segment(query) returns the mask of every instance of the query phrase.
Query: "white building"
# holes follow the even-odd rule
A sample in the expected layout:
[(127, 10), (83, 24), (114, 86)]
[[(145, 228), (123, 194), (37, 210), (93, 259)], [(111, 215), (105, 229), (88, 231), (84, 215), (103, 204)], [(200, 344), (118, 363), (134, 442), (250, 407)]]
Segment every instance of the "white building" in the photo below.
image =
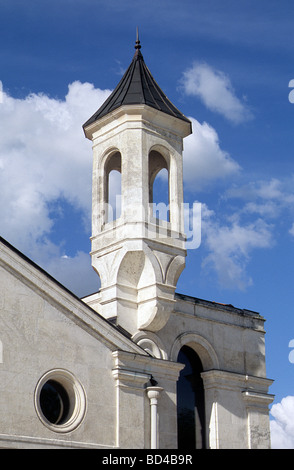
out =
[[(178, 279), (185, 266), (186, 246), (184, 230), (182, 152), (184, 138), (191, 133), (191, 123), (166, 97), (146, 67), (137, 38), (134, 58), (120, 83), (103, 105), (84, 125), (85, 136), (93, 141), (92, 265), (101, 278), (101, 290), (85, 299), (79, 299), (4, 240), (0, 238), (0, 329), (1, 333), (0, 394), (0, 448), (154, 448), (165, 449), (220, 448), (270, 448), (268, 406), (274, 398), (267, 391), (272, 382), (266, 376), (265, 360), (264, 319), (258, 313), (175, 293)], [(169, 216), (166, 221), (156, 218), (152, 211), (154, 178), (163, 167), (168, 171), (169, 199)], [(121, 207), (119, 217), (110, 219), (108, 213), (110, 174), (114, 169), (121, 174)]]

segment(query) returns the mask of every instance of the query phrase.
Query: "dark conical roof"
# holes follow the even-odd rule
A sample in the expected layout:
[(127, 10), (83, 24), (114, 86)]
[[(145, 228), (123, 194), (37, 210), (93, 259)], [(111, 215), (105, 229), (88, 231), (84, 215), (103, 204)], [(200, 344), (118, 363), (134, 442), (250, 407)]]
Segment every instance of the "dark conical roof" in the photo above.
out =
[(135, 47), (136, 51), (130, 65), (119, 83), (115, 89), (104, 103), (98, 110), (83, 126), (84, 128), (123, 105), (131, 105), (144, 104), (170, 115), (185, 121), (190, 122), (169, 100), (160, 88), (152, 76), (144, 61), (143, 56), (140, 50), (140, 42), (137, 38)]

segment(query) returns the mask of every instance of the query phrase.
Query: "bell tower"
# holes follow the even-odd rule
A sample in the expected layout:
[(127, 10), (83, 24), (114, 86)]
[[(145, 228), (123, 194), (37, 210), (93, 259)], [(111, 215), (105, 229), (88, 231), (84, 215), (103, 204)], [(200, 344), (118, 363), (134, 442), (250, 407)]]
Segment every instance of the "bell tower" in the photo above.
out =
[[(158, 331), (165, 325), (174, 307), (174, 295), (178, 279), (185, 265), (186, 250), (185, 244), (183, 204), (183, 138), (191, 133), (191, 123), (167, 98), (152, 76), (143, 59), (139, 38), (137, 33), (134, 58), (118, 85), (106, 101), (98, 110), (83, 126), (86, 137), (92, 141), (93, 157), (91, 258), (93, 267), (100, 277), (101, 287), (98, 294), (88, 298), (87, 302), (106, 318), (112, 319), (119, 325), (132, 334), (140, 330)], [(159, 171), (164, 168), (168, 171), (168, 183), (169, 203), (166, 209), (167, 217), (158, 217), (154, 211), (153, 194), (153, 183)], [(120, 213), (111, 217), (110, 178), (113, 171), (121, 177), (121, 194)]]

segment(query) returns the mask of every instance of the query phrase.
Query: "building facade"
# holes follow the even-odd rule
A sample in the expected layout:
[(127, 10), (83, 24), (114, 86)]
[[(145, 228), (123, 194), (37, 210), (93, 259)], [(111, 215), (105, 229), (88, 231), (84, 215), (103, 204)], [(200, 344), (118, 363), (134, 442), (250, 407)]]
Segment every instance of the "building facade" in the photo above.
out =
[[(85, 135), (93, 143), (92, 216), (91, 258), (93, 268), (101, 279), (100, 291), (80, 300), (4, 240), (0, 239), (0, 302), (1, 344), (0, 447), (33, 448), (138, 448), (142, 449), (245, 448), (270, 448), (269, 406), (274, 397), (267, 392), (272, 381), (266, 377), (264, 318), (257, 313), (176, 293), (177, 281), (185, 266), (186, 238), (184, 230), (183, 171), (183, 140), (191, 131), (191, 123), (166, 97), (152, 76), (142, 56), (140, 42), (137, 38), (133, 60), (117, 87), (103, 105), (83, 126)], [(154, 212), (154, 180), (162, 168), (168, 173), (168, 212), (164, 219)], [(110, 210), (111, 172), (119, 172), (121, 180), (121, 204), (115, 215)]]

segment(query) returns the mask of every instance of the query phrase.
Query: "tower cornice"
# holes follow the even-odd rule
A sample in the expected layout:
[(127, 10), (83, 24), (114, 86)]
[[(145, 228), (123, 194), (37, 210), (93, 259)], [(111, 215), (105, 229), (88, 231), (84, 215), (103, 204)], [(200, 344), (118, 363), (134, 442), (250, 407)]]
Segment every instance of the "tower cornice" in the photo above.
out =
[(183, 138), (191, 134), (191, 125), (190, 121), (180, 120), (174, 116), (168, 115), (149, 106), (144, 104), (140, 104), (136, 105), (124, 105), (114, 110), (106, 115), (84, 127), (84, 132), (86, 137), (91, 140), (102, 130), (104, 134), (110, 124), (113, 130), (113, 122), (116, 122), (117, 126), (124, 122), (131, 121), (143, 121), (152, 123), (152, 126), (156, 126), (178, 137)]

